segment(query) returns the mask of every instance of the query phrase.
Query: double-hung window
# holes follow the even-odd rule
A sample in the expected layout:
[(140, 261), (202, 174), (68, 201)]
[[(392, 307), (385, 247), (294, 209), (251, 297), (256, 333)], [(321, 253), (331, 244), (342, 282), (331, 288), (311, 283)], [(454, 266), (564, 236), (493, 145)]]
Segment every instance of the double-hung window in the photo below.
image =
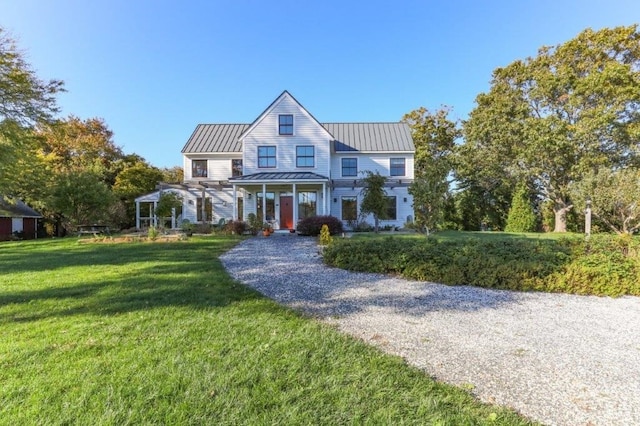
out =
[(296, 146), (296, 167), (314, 167), (314, 146)]
[(278, 123), (279, 135), (293, 135), (293, 114), (283, 114), (278, 116)]
[(258, 168), (276, 168), (276, 146), (258, 146)]
[(231, 163), (232, 171), (232, 177), (242, 176), (243, 174), (243, 166), (242, 159), (233, 159), (231, 160), (232, 164)]
[(405, 176), (405, 158), (391, 158), (390, 161), (390, 176)]
[(208, 174), (207, 160), (192, 160), (192, 178), (205, 178), (209, 175)]
[(396, 220), (397, 218), (397, 201), (396, 196), (386, 196), (387, 207), (386, 216), (386, 220)]
[(353, 177), (357, 176), (357, 158), (342, 158), (342, 176), (345, 177)]

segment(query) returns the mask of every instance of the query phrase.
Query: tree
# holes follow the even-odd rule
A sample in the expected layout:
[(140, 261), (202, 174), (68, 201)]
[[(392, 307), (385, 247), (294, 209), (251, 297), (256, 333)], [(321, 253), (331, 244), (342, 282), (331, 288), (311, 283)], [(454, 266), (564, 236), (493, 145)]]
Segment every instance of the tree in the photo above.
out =
[[(59, 111), (54, 95), (64, 90), (62, 81), (56, 80), (44, 81), (38, 78), (19, 50), (14, 40), (0, 26), (0, 194), (17, 196), (23, 198), (26, 192), (33, 192), (31, 188), (27, 188), (17, 183), (21, 174), (30, 175), (33, 170), (20, 168), (32, 165), (38, 142), (33, 135), (32, 128), (37, 123), (52, 121), (53, 116)], [(36, 183), (34, 188), (40, 184)]]
[(526, 184), (519, 184), (514, 193), (511, 206), (509, 212), (505, 229), (506, 232), (535, 232), (537, 219), (534, 211), (532, 207), (531, 202)]
[(65, 120), (59, 120), (51, 124), (39, 127), (39, 134), (43, 139), (43, 154), (46, 160), (54, 171), (62, 172), (91, 170), (99, 176), (110, 188), (114, 183), (122, 161), (125, 157), (120, 148), (113, 141), (113, 134), (102, 118), (92, 118), (84, 120), (74, 116), (70, 116)]
[(477, 105), (464, 125), (465, 143), (460, 152), (466, 166), (465, 174), (488, 187), (503, 184), (505, 180), (525, 180), (533, 182), (541, 196), (552, 201), (555, 217), (555, 232), (566, 232), (566, 215), (573, 206), (569, 189), (586, 174), (602, 167), (621, 167), (638, 162), (637, 140), (640, 136), (640, 36), (636, 25), (596, 31), (587, 29), (571, 40), (555, 47), (542, 47), (535, 58), (520, 60), (494, 71), (490, 91), (477, 97)]
[(587, 198), (591, 201), (592, 214), (601, 221), (613, 231), (619, 234), (632, 234), (640, 229), (640, 170), (636, 168), (626, 168), (618, 170), (608, 170), (602, 169), (597, 173), (590, 174), (582, 181), (573, 187), (573, 199), (582, 206), (586, 205)]
[(62, 228), (68, 229), (77, 227), (78, 225), (105, 222), (110, 222), (109, 210), (114, 201), (111, 191), (98, 175), (90, 171), (71, 171), (57, 176), (51, 194), (50, 206), (53, 210), (58, 223), (58, 234), (62, 234)]
[(374, 218), (374, 229), (375, 233), (379, 233), (379, 220), (387, 218), (388, 206), (388, 201), (384, 187), (386, 182), (386, 178), (377, 172), (365, 171), (363, 172), (366, 176), (363, 180), (364, 186), (361, 192), (363, 198), (361, 203), (360, 210), (362, 215), (372, 214)]
[(163, 182), (171, 184), (178, 184), (184, 182), (184, 172), (181, 166), (175, 166), (170, 168), (162, 168), (161, 171), (163, 176), (162, 179)]
[(157, 168), (150, 165), (143, 160), (127, 167), (120, 172), (116, 177), (113, 189), (114, 194), (123, 204), (126, 211), (126, 222), (120, 225), (128, 227), (135, 225), (135, 198), (141, 195), (154, 191), (159, 182), (163, 180), (163, 172)]
[(444, 107), (434, 113), (422, 107), (405, 115), (402, 120), (411, 126), (413, 140), (416, 148), (414, 158), (414, 181), (409, 188), (409, 192), (413, 197), (413, 204), (417, 223), (420, 229), (426, 229), (428, 235), (430, 229), (435, 229), (437, 225), (442, 219), (442, 211), (449, 189), (448, 178), (452, 169), (452, 155), (456, 139), (460, 133), (455, 122), (448, 119), (449, 109)]
[(156, 208), (155, 214), (160, 218), (171, 217), (173, 210), (182, 207), (182, 197), (178, 194), (171, 191), (167, 191), (163, 192), (159, 198)]
[(0, 26), (0, 121), (12, 121), (24, 127), (30, 127), (37, 123), (44, 121), (50, 121), (59, 110), (54, 96), (59, 92), (64, 91), (64, 83), (59, 80), (44, 81), (38, 78), (17, 47), (15, 41), (7, 35), (6, 31)]

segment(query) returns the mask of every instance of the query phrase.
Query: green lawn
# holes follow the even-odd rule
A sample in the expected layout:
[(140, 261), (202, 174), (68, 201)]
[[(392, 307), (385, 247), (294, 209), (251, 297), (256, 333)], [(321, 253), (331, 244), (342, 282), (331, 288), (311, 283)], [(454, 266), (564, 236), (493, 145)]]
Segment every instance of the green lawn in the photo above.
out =
[(466, 391), (434, 382), (418, 370), (325, 326), (281, 307), (232, 281), (223, 269), (217, 257), (239, 241), (230, 237), (212, 237), (174, 243), (81, 244), (74, 239), (0, 243), (0, 424), (332, 424), (528, 424), (511, 411), (478, 403)]

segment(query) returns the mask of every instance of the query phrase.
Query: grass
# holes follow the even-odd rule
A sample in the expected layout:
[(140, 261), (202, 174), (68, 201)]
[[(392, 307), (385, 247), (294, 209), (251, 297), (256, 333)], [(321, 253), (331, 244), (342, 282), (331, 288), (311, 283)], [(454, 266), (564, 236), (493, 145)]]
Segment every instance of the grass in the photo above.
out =
[(0, 424), (7, 424), (439, 424), (528, 424), (527, 420), (506, 409), (479, 403), (464, 390), (435, 382), (419, 370), (330, 328), (279, 306), (230, 279), (217, 257), (239, 241), (230, 237), (209, 237), (174, 243), (78, 244), (77, 239), (49, 240), (0, 244)]

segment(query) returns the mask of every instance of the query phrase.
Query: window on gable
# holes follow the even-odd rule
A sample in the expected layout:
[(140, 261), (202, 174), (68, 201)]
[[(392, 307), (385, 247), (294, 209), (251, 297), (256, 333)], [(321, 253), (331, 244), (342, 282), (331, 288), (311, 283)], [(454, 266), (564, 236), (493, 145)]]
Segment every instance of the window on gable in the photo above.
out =
[(296, 167), (314, 167), (314, 146), (296, 146)]
[(405, 176), (405, 158), (391, 158), (390, 161), (390, 176)]
[(357, 158), (342, 158), (342, 176), (344, 177), (348, 177), (357, 176)]
[(397, 207), (396, 196), (386, 196), (387, 206), (387, 215), (386, 220), (396, 220), (397, 218)]
[(279, 135), (293, 135), (293, 114), (284, 114), (278, 116)]
[(242, 159), (232, 159), (232, 177), (241, 176), (243, 175), (243, 166)]
[(258, 168), (276, 168), (276, 146), (258, 146)]
[(205, 178), (208, 176), (207, 171), (207, 160), (192, 160), (192, 178)]

